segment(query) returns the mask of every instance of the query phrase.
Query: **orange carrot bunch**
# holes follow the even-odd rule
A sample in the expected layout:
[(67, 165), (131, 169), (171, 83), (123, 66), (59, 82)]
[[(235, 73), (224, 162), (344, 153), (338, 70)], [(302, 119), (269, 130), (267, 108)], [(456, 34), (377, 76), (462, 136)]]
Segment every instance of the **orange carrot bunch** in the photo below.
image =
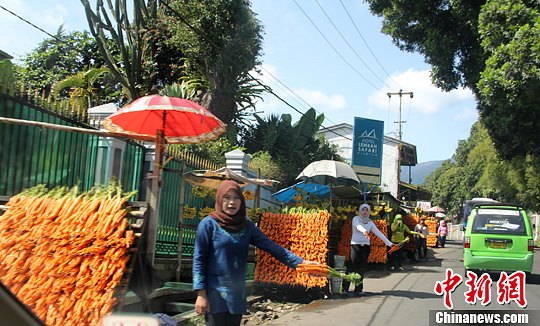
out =
[(338, 243), (338, 255), (344, 256), (346, 260), (349, 260), (350, 256), (350, 243), (352, 236), (352, 219), (346, 219), (348, 220), (344, 220), (343, 225), (341, 229), (341, 237)]
[(434, 220), (426, 220), (425, 223), (428, 228), (429, 232), (426, 243), (428, 247), (435, 247), (437, 243), (437, 238), (436, 234), (437, 230), (437, 222)]
[[(403, 217), (403, 221), (411, 231), (413, 231), (420, 220), (419, 216), (415, 214), (404, 214)], [(406, 250), (415, 251), (417, 247), (416, 237), (411, 237), (410, 241), (409, 241), (402, 247)]]
[[(374, 234), (371, 231), (369, 235), (370, 239), (370, 254), (368, 257), (368, 262), (373, 263), (387, 263), (387, 247), (385, 243)], [(388, 226), (386, 220), (372, 220), (377, 227), (384, 235), (388, 237)]]
[[(261, 219), (259, 227), (268, 237), (278, 244), (307, 260), (325, 262), (327, 253), (329, 213), (325, 210), (308, 210), (301, 208), (294, 208), (285, 213), (276, 213), (264, 212)], [(262, 283), (271, 283), (281, 285), (300, 285), (308, 288), (315, 287), (325, 287), (327, 280), (324, 278), (315, 277), (307, 274), (295, 271), (278, 261), (266, 252), (258, 249), (256, 269), (254, 275), (254, 281)]]
[(77, 195), (75, 190), (59, 189), (47, 191), (42, 187), (37, 187), (13, 197), (6, 205), (8, 209), (0, 218), (0, 280), (47, 325), (98, 325), (101, 317), (110, 312), (117, 301), (115, 291), (123, 276), (130, 256), (127, 251), (133, 244), (135, 237), (134, 232), (128, 229), (125, 206), (127, 198), (118, 192), (114, 196), (110, 191), (108, 195), (97, 192)]

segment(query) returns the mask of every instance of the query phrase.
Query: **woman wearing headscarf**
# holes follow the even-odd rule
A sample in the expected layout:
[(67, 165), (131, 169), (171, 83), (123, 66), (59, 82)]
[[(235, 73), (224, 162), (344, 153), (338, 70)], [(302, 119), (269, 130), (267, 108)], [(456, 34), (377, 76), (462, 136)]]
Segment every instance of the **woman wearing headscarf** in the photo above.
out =
[[(353, 294), (358, 295), (364, 295), (363, 288), (365, 282), (364, 278), (368, 263), (368, 259), (370, 252), (370, 242), (369, 233), (372, 232), (384, 242), (387, 246), (391, 247), (392, 243), (386, 237), (377, 227), (370, 217), (371, 215), (370, 206), (367, 204), (362, 204), (359, 208), (359, 215), (353, 217), (352, 222), (352, 233), (350, 253), (350, 258), (348, 266), (348, 272), (357, 272), (362, 278), (363, 282), (355, 286)], [(343, 281), (342, 286), (345, 292), (349, 291), (350, 282)]]
[[(403, 222), (401, 214), (397, 214), (394, 218), (394, 222), (391, 225), (392, 236), (391, 239), (393, 243), (399, 244), (405, 240), (405, 233), (418, 235), (418, 233), (409, 229), (407, 225)], [(392, 265), (391, 269), (400, 270), (404, 270), (402, 266), (402, 260), (403, 252), (402, 248), (400, 248), (391, 254)]]
[(197, 313), (205, 315), (206, 325), (240, 325), (242, 315), (246, 310), (246, 288), (245, 279), (249, 245), (253, 245), (268, 252), (284, 264), (295, 269), (300, 263), (309, 264), (319, 264), (315, 262), (307, 261), (273, 242), (250, 220), (246, 218), (246, 209), (245, 200), (239, 185), (233, 181), (226, 180), (221, 182), (217, 190), (215, 201), (215, 210), (207, 216), (199, 223), (196, 236), (193, 260), (193, 289), (197, 294), (195, 309)]

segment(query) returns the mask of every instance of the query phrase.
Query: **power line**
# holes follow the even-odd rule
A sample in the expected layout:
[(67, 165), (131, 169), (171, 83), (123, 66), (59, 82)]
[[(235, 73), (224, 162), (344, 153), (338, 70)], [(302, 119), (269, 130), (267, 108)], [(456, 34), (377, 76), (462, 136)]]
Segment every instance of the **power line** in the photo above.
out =
[[(302, 112), (275, 93), (274, 92), (273, 90), (269, 90), (268, 92), (274, 96), (298, 113), (302, 115), (306, 114)], [(318, 126), (323, 128), (323, 130), (326, 130), (336, 135), (344, 138), (351, 141), (353, 140), (345, 135), (340, 134), (320, 124), (315, 120), (311, 119), (309, 119), (310, 121), (315, 122)], [(264, 86), (260, 81), (256, 80), (257, 84), (258, 83), (262, 86)]]
[[(261, 69), (262, 69), (265, 71), (274, 79), (280, 84), (284, 86), (289, 92), (293, 94), (305, 104), (306, 104), (308, 109), (313, 107), (312, 105), (308, 103), (301, 97), (295, 92), (290, 88), (282, 82), (274, 75), (262, 66), (261, 65)], [(325, 116), (325, 120), (327, 120), (333, 124), (337, 124), (335, 122)], [(323, 112), (319, 112), (315, 108), (316, 112), (322, 113)]]
[(274, 75), (269, 71), (261, 65), (260, 68), (263, 70), (279, 84), (281, 85), (288, 91), (294, 95), (301, 101), (304, 103), (299, 103), (302, 105), (307, 105), (307, 108), (313, 107), (308, 103), (301, 97), (290, 88), (282, 82)]
[[(205, 40), (204, 34), (197, 29), (193, 26), (179, 13), (162, 0), (160, 2), (168, 9), (174, 13), (179, 19), (202, 39)], [(67, 44), (67, 43), (55, 36), (49, 33), (36, 25), (25, 19), (13, 12), (0, 5), (0, 9), (2, 9), (13, 15), (28, 24), (44, 33), (57, 41), (61, 43)], [(271, 90), (268, 92), (271, 94), (298, 113), (303, 116), (305, 113), (300, 111), (295, 107), (279, 96)], [(327, 130), (335, 134), (348, 140), (352, 140), (346, 136), (329, 129), (316, 121), (308, 118), (308, 119), (315, 123), (324, 130)], [(311, 108), (314, 108), (305, 101), (288, 87), (276, 78), (274, 77), (277, 80), (305, 103)], [(247, 74), (262, 86), (266, 86), (255, 77), (249, 73)], [(229, 57), (228, 59), (232, 61)]]
[(26, 23), (37, 29), (55, 39), (60, 42), (64, 42), (55, 36), (53, 35), (41, 28), (29, 21), (23, 18), (15, 13), (0, 5), (0, 8), (14, 16)]
[(334, 51), (347, 65), (363, 79), (371, 86), (376, 90), (382, 90), (376, 86), (367, 78), (356, 69), (351, 63), (346, 60), (343, 56), (333, 45), (319, 28), (313, 21), (300, 5), (298, 3), (296, 0), (293, 0), (298, 7), (310, 22), (321, 35)]
[(386, 70), (377, 57), (373, 52), (357, 26), (351, 16), (348, 10), (345, 6), (342, 0), (340, 0), (340, 2), (342, 6), (354, 27), (357, 32), (366, 46), (373, 57), (378, 64), (379, 66), (396, 86), (397, 85), (400, 89), (401, 87), (391, 76)]
[(351, 45), (331, 19), (324, 9), (320, 4), (318, 0), (316, 0), (316, 3), (337, 32), (355, 55), (364, 65), (377, 79), (390, 89), (392, 88), (374, 72), (371, 68), (361, 57), (357, 52)]
[[(203, 40), (205, 39), (203, 33), (193, 26), (178, 12), (174, 8), (170, 7), (167, 3), (162, 0), (160, 2), (168, 9), (172, 12), (189, 28)], [(272, 90), (268, 90), (268, 92), (298, 113), (303, 116), (306, 112), (302, 112), (278, 95)], [(353, 140), (346, 136), (329, 129), (321, 124), (320, 124), (315, 120), (307, 118), (311, 121), (315, 123), (320, 127), (333, 133), (348, 140)], [(248, 74), (255, 82), (264, 87), (265, 85), (261, 83), (258, 79), (248, 72)], [(233, 59), (227, 56), (224, 56), (229, 60), (233, 63)], [(209, 43), (214, 46), (216, 44)], [(304, 101), (306, 104), (308, 103)]]

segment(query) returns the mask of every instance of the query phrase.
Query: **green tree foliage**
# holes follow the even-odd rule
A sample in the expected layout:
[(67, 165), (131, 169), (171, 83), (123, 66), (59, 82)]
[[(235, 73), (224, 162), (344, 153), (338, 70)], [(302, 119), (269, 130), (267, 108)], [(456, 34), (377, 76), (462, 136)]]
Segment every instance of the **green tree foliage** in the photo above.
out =
[(538, 211), (540, 207), (540, 164), (530, 154), (523, 158), (516, 158), (510, 161), (503, 160), (496, 151), (486, 128), (477, 122), (471, 129), (471, 133), (468, 139), (460, 142), (452, 161), (448, 160), (432, 174), (426, 178), (425, 187), (433, 193), (432, 201), (445, 208), (449, 215), (462, 216), (462, 205), (465, 200), (477, 197), (488, 197), (504, 202), (511, 202), (520, 204), (528, 209)]
[(16, 70), (17, 79), (27, 87), (44, 92), (47, 96), (50, 94), (53, 84), (69, 76), (73, 76), (82, 71), (85, 71), (92, 67), (98, 67), (102, 66), (104, 62), (98, 50), (95, 40), (86, 32), (77, 32), (65, 33), (61, 27), (54, 37), (45, 39), (34, 49), (23, 58), (21, 63)]
[(94, 99), (97, 94), (98, 89), (96, 86), (97, 82), (110, 72), (108, 68), (104, 67), (97, 68), (92, 68), (86, 71), (81, 71), (74, 75), (65, 78), (53, 85), (53, 92), (55, 96), (64, 89), (69, 89), (70, 104), (73, 109), (86, 116), (87, 109), (92, 107), (95, 104)]
[(366, 0), (369, 5), (371, 12), (383, 18), (382, 32), (391, 36), (394, 43), (402, 50), (410, 52), (417, 52), (425, 56), (426, 62), (432, 66), (432, 77), (435, 84), (439, 87), (447, 91), (463, 86), (470, 88), (474, 90), (484, 66), (485, 56), (479, 41), (479, 35), (477, 27), (480, 9), (485, 1), (481, 0), (470, 1), (466, 0), (427, 0), (405, 1), (375, 0)]
[(174, 147), (177, 146), (182, 149), (195, 154), (203, 158), (222, 166), (226, 165), (225, 153), (229, 152), (236, 149), (244, 149), (237, 146), (232, 143), (225, 137), (221, 137), (215, 140), (208, 141), (198, 144), (170, 145)]
[(538, 98), (540, 91), (540, 8), (538, 0), (488, 0), (480, 13), (479, 28), (482, 39), (482, 44), (488, 55), (485, 69), (482, 73), (479, 85), (480, 96), (479, 107), (480, 115), (502, 157), (511, 158), (528, 152), (540, 158), (540, 130), (535, 122), (540, 120), (540, 109)]
[[(150, 21), (154, 21), (157, 17), (157, 1), (153, 0), (143, 1), (135, 1), (130, 4), (133, 8), (133, 15), (128, 14), (128, 4), (126, 0), (114, 1), (97, 1), (95, 11), (91, 7), (90, 0), (82, 0), (91, 33), (97, 41), (98, 48), (108, 67), (115, 78), (123, 87), (126, 94), (131, 100), (147, 94), (141, 89), (143, 84), (143, 57), (148, 45), (145, 41), (142, 30), (149, 27)], [(117, 48), (122, 59), (118, 62), (114, 53)]]
[(174, 10), (168, 11), (169, 23), (173, 32), (170, 42), (184, 53), (186, 74), (188, 79), (194, 78), (203, 81), (204, 93), (200, 103), (227, 124), (231, 122), (238, 126), (245, 117), (246, 110), (254, 108), (254, 100), (266, 89), (248, 73), (260, 63), (259, 58), (262, 48), (262, 27), (251, 9), (248, 1), (240, 0), (173, 0), (169, 5)]
[(528, 153), (540, 158), (540, 132), (533, 124), (540, 119), (540, 110), (536, 97), (540, 90), (540, 24), (538, 0), (429, 0), (407, 1), (367, 0), (373, 13), (383, 17), (383, 32), (391, 36), (394, 42), (400, 49), (424, 55), (426, 60), (432, 67), (432, 78), (437, 86), (448, 91), (463, 85), (469, 88), (476, 94), (481, 120), (488, 130), (498, 153), (504, 158), (525, 157)]
[(8, 59), (0, 60), (0, 92), (8, 92), (12, 93), (13, 92), (16, 79), (12, 62)]
[[(260, 171), (260, 175), (266, 179), (278, 180), (285, 180), (287, 176), (285, 175), (278, 162), (267, 152), (263, 151), (259, 151), (251, 155), (251, 159), (250, 168), (255, 170), (256, 172)], [(281, 188), (281, 185), (277, 185), (277, 186)]]
[(340, 160), (336, 147), (328, 143), (324, 138), (320, 138), (316, 136), (318, 130), (324, 119), (324, 115), (316, 115), (315, 109), (310, 109), (292, 126), (292, 116), (286, 113), (280, 116), (270, 115), (265, 118), (255, 115), (257, 122), (252, 128), (246, 130), (241, 137), (242, 145), (246, 148), (246, 152), (251, 154), (264, 153), (268, 153), (281, 168), (283, 177), (277, 180), (281, 181), (285, 185), (290, 185), (294, 183), (297, 175), (310, 163), (318, 160), (329, 159)]

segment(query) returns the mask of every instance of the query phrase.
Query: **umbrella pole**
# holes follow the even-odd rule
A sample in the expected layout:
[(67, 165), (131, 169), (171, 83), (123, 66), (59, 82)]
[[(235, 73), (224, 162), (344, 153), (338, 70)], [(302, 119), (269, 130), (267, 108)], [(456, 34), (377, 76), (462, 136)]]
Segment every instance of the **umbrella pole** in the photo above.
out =
[(183, 234), (183, 218), (185, 203), (184, 197), (185, 195), (185, 177), (184, 173), (185, 169), (185, 162), (182, 162), (181, 169), (181, 175), (182, 177), (180, 189), (180, 205), (179, 212), (178, 235), (178, 241), (177, 258), (176, 281), (180, 282), (181, 278), (182, 258)]
[(151, 185), (150, 208), (150, 212), (148, 224), (148, 250), (147, 254), (152, 266), (155, 266), (154, 263), (156, 244), (159, 206), (160, 178), (162, 152), (164, 140), (164, 130), (158, 130), (155, 145), (155, 152), (153, 172), (151, 178), (152, 187)]

